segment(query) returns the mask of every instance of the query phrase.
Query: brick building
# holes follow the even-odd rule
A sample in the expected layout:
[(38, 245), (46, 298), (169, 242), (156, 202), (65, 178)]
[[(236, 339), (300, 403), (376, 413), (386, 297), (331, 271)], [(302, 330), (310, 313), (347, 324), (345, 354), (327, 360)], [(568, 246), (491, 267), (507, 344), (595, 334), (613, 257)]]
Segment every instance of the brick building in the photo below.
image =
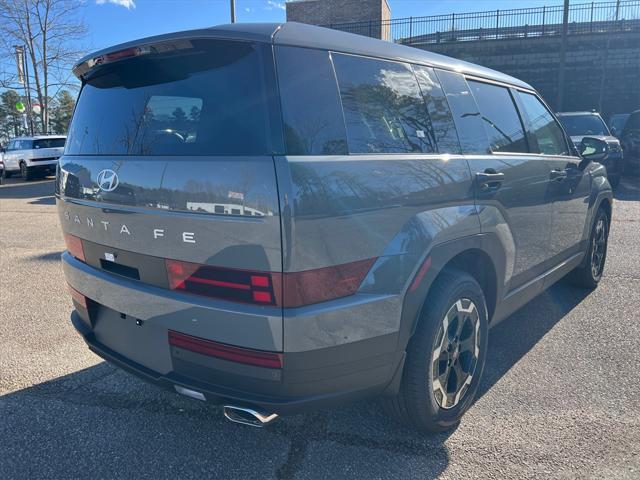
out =
[(390, 32), (388, 24), (390, 20), (391, 13), (387, 0), (293, 0), (286, 3), (286, 14), (287, 20), (316, 25), (330, 26), (334, 24), (357, 23), (370, 23), (369, 36), (386, 40), (390, 40)]

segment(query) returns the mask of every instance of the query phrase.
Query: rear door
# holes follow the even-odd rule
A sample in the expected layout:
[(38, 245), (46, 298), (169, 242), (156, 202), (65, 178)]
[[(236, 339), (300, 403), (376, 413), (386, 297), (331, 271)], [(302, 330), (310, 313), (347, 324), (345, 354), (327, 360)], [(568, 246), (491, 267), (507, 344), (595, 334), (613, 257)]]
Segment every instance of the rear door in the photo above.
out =
[(33, 146), (32, 159), (54, 160), (58, 158), (63, 154), (65, 142), (65, 137), (60, 137), (58, 138), (51, 138), (37, 139), (33, 141)]
[(589, 196), (591, 189), (591, 179), (584, 169), (584, 164), (579, 157), (572, 155), (573, 150), (559, 123), (540, 99), (532, 93), (518, 92), (522, 110), (527, 120), (533, 146), (541, 161), (549, 166), (548, 174), (550, 183), (549, 194), (552, 201), (553, 214), (548, 249), (555, 264), (582, 251), (581, 241), (583, 236), (589, 205)]
[(548, 193), (550, 163), (529, 151), (529, 143), (511, 91), (507, 87), (474, 79), (467, 79), (456, 73), (438, 71), (456, 120), (463, 150), (468, 156), (471, 171), (475, 178), (476, 197), (483, 231), (493, 231), (500, 238), (507, 253), (507, 280), (512, 289), (532, 279), (544, 269), (544, 263), (549, 257), (548, 244), (551, 222), (551, 200)]
[[(170, 287), (164, 262), (168, 259), (242, 271), (282, 272), (278, 197), (273, 155), (279, 148), (277, 117), (272, 55), (267, 44), (213, 39), (179, 39), (158, 45), (106, 55), (98, 68), (86, 73), (68, 136), (65, 154), (60, 160), (58, 184), (60, 218), (64, 231), (84, 240), (88, 264), (115, 274), (166, 288)], [(207, 281), (213, 296), (225, 300), (244, 300), (243, 285), (218, 279)], [(279, 334), (271, 343), (255, 343), (254, 347), (275, 350), (282, 348)], [(220, 339), (229, 343), (242, 344), (241, 337)], [(227, 278), (235, 274), (223, 271)]]

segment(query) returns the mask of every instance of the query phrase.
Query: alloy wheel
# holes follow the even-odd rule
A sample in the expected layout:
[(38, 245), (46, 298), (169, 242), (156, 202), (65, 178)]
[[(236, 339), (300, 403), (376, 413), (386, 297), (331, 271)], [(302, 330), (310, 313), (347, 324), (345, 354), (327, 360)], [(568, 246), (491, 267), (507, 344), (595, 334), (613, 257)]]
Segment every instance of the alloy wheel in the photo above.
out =
[(598, 279), (602, 273), (606, 251), (607, 235), (607, 225), (604, 217), (600, 217), (597, 222), (592, 240), (591, 251), (591, 272), (594, 279)]
[(434, 396), (439, 406), (444, 409), (450, 409), (458, 405), (470, 386), (477, 366), (480, 350), (480, 321), (478, 309), (471, 299), (462, 298), (456, 301), (450, 308), (443, 319), (434, 342), (431, 367), (433, 391)]

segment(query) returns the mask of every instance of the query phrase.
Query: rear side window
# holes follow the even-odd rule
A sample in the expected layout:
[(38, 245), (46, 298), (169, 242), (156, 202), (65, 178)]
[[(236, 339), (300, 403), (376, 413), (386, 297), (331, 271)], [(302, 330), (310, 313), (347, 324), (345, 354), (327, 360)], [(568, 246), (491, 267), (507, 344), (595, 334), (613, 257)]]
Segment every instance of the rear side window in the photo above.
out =
[(521, 103), (528, 122), (530, 132), (536, 141), (539, 153), (550, 155), (569, 155), (568, 147), (563, 130), (545, 106), (535, 95), (523, 92), (519, 92)]
[(427, 111), (416, 79), (410, 66), (406, 64), (332, 53), (332, 55), (338, 81), (347, 132), (349, 153), (431, 153), (436, 151), (430, 127)]
[(33, 141), (33, 149), (52, 148), (59, 148), (65, 146), (65, 138), (51, 138), (49, 139), (38, 139)]
[(18, 149), (23, 150), (29, 150), (33, 148), (33, 141), (31, 140), (20, 140), (22, 141), (18, 142)]
[(437, 75), (445, 92), (456, 125), (463, 154), (486, 154), (491, 152), (483, 123), (482, 116), (464, 77), (457, 73), (441, 70), (437, 70)]
[(269, 105), (276, 102), (273, 72), (268, 69), (270, 50), (268, 46), (246, 42), (195, 39), (178, 41), (158, 53), (120, 60), (103, 66), (89, 77), (83, 86), (70, 128), (66, 153), (88, 155), (259, 155), (272, 154)]
[(513, 152), (524, 153), (528, 151), (528, 147), (523, 127), (511, 95), (508, 89), (500, 86), (470, 80), (468, 83), (473, 93), (481, 114), (482, 121), (493, 152)]
[(426, 104), (430, 120), (431, 134), (433, 137), (439, 153), (460, 154), (460, 145), (454, 123), (452, 114), (441, 86), (432, 68), (423, 66), (413, 65), (414, 72), (418, 81), (422, 95)]
[(283, 119), (286, 150), (288, 155), (328, 155), (347, 154), (347, 140), (336, 80), (328, 52), (303, 48), (279, 46), (275, 51)]

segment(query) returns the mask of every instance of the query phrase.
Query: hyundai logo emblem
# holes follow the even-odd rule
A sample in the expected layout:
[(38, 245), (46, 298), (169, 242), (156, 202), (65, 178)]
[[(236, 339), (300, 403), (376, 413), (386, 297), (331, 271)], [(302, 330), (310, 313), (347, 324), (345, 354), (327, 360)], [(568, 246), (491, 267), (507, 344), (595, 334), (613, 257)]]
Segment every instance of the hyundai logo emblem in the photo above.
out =
[(112, 170), (106, 169), (99, 172), (97, 177), (97, 181), (98, 187), (102, 190), (106, 192), (110, 192), (116, 189), (119, 182), (117, 174)]

